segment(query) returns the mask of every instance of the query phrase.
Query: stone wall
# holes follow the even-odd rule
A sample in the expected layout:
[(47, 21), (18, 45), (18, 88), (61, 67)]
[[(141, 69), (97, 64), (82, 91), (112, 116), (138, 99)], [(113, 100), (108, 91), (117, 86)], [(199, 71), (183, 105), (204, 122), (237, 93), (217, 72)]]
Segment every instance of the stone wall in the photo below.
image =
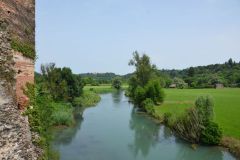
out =
[(12, 40), (16, 38), (18, 40), (24, 43), (30, 44), (34, 46), (35, 42), (35, 2), (34, 0), (0, 0), (0, 160), (37, 160), (42, 153), (42, 150), (32, 144), (32, 138), (37, 139), (38, 135), (31, 133), (27, 116), (22, 116), (22, 110), (26, 104), (28, 100), (26, 96), (24, 95), (22, 90), (27, 82), (34, 83), (34, 60), (24, 57), (21, 53), (14, 51), (11, 45)]
[(32, 144), (32, 138), (27, 117), (21, 115), (17, 107), (11, 94), (8, 94), (5, 87), (3, 85), (3, 81), (0, 81), (0, 160), (37, 160), (39, 155), (41, 155), (42, 151), (38, 148)]

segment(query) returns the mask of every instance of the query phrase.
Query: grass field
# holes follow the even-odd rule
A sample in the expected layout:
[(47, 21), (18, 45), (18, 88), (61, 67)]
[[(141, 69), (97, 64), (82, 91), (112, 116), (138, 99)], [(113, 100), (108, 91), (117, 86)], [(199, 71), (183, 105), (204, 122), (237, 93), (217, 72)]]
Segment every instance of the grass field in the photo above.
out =
[(225, 136), (229, 136), (234, 137), (240, 139), (240, 89), (234, 89), (226, 88), (224, 89), (165, 89), (166, 99), (165, 97), (165, 102), (160, 106), (155, 107), (155, 110), (157, 114), (161, 116), (162, 115), (167, 112), (170, 112), (176, 115), (183, 113), (185, 109), (194, 105), (194, 102), (197, 97), (203, 95), (209, 95), (213, 98), (215, 106), (214, 108), (215, 114), (214, 120), (219, 123), (219, 124), (222, 128)]

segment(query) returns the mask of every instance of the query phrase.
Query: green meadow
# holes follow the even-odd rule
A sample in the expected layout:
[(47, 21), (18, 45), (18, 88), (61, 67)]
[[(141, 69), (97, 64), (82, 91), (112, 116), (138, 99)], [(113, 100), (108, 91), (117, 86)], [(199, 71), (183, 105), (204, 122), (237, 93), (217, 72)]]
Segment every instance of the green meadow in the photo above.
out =
[(178, 115), (184, 113), (185, 109), (186, 109), (194, 105), (194, 102), (197, 97), (203, 95), (208, 95), (212, 97), (214, 101), (215, 106), (214, 107), (215, 114), (214, 116), (214, 120), (222, 127), (224, 135), (234, 137), (240, 139), (240, 89), (230, 88), (227, 88), (223, 89), (165, 89), (165, 93), (166, 95), (165, 100), (163, 104), (155, 107), (155, 110), (158, 115), (161, 116), (165, 113), (169, 112), (173, 114), (174, 115)]

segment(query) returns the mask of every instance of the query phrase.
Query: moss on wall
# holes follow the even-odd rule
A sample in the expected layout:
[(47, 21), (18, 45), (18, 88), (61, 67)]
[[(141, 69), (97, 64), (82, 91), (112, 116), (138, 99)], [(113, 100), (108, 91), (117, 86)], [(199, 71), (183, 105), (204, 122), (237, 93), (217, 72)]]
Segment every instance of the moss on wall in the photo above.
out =
[(34, 46), (33, 46), (30, 44), (22, 42), (19, 40), (13, 38), (11, 42), (11, 46), (13, 50), (14, 48), (14, 50), (22, 53), (23, 55), (24, 56), (32, 59), (35, 60), (36, 56), (36, 54)]

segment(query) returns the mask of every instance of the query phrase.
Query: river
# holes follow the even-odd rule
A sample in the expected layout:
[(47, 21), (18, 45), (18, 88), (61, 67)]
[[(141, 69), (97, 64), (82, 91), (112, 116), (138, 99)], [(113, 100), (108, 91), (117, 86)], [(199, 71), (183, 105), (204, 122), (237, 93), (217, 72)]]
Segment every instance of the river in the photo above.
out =
[(196, 150), (192, 149), (190, 144), (187, 143), (174, 136), (174, 134), (166, 127), (153, 121), (152, 119), (145, 115), (137, 113), (133, 107), (132, 104), (128, 103), (128, 98), (124, 96), (123, 92), (105, 94), (101, 95), (101, 101), (97, 106), (88, 108), (83, 111), (80, 109), (76, 110), (74, 116), (77, 123), (72, 127), (54, 130), (54, 140), (51, 146), (60, 153), (61, 160), (155, 160), (159, 159), (168, 160), (234, 160), (235, 158), (223, 148), (219, 147), (214, 147), (198, 146)]

